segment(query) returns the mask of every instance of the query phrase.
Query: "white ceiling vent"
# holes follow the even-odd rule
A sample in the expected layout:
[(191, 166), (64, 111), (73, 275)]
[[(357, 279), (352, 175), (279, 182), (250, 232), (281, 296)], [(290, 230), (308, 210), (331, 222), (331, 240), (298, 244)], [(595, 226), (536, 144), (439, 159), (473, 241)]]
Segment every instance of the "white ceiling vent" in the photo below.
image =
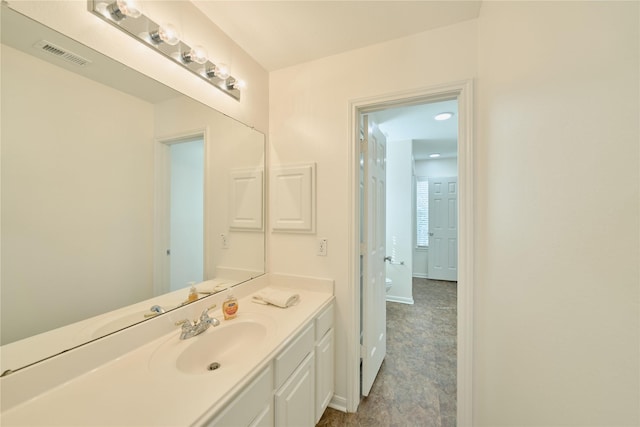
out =
[(34, 44), (34, 48), (35, 47), (50, 54), (54, 55), (66, 61), (74, 64), (80, 66), (84, 66), (91, 63), (91, 61), (61, 47), (49, 42), (45, 40), (42, 40)]

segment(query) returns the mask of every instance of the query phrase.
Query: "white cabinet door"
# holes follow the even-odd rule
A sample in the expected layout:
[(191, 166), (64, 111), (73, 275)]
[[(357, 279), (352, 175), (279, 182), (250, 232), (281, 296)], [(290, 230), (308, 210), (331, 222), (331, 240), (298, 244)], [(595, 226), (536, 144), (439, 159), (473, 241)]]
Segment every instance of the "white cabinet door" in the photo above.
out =
[(285, 382), (278, 390), (275, 394), (275, 425), (279, 427), (303, 427), (307, 426), (312, 427), (315, 425), (315, 393), (314, 366), (315, 358), (312, 351), (301, 363), (291, 376)]
[(333, 397), (334, 391), (334, 356), (333, 329), (330, 329), (320, 341), (315, 345), (316, 369), (316, 373), (315, 377), (316, 385), (316, 403), (315, 422), (317, 423)]
[(271, 401), (271, 397), (273, 388), (273, 371), (270, 364), (231, 402), (230, 402), (222, 412), (211, 421), (205, 424), (207, 427), (228, 427), (251, 426), (269, 427), (273, 425), (273, 413)]
[(274, 418), (273, 405), (269, 404), (264, 407), (262, 412), (249, 424), (249, 427), (274, 427)]

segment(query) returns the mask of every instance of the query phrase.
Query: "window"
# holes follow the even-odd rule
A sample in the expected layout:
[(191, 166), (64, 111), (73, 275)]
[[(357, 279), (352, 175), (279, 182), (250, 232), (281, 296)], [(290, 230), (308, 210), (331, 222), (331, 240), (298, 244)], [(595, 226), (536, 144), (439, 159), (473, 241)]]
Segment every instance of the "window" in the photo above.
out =
[(429, 198), (428, 185), (428, 181), (426, 177), (416, 177), (416, 245), (419, 247), (428, 247), (429, 243), (429, 227), (428, 204)]

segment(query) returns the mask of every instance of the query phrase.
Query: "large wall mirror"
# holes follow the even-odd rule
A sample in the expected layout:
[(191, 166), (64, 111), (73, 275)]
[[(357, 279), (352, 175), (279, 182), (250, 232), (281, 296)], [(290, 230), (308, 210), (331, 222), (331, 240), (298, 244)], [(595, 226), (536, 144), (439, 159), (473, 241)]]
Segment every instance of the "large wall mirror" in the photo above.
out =
[[(195, 282), (200, 298), (265, 273), (264, 200), (265, 135), (19, 14), (2, 5), (1, 122), (1, 309), (2, 369), (16, 369), (58, 353), (157, 315), (153, 305), (166, 312), (186, 303), (190, 282)], [(26, 342), (35, 343), (20, 362), (13, 358), (15, 348)]]

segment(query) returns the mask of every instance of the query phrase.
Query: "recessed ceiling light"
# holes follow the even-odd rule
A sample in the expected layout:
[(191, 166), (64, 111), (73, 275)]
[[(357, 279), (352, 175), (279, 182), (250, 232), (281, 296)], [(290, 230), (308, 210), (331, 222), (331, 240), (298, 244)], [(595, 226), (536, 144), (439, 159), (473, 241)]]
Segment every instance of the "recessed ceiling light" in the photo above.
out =
[(434, 154), (430, 154), (429, 157), (432, 158), (437, 158), (441, 156), (441, 154), (437, 153), (432, 153)]
[(454, 114), (450, 112), (443, 112), (441, 113), (440, 113), (435, 116), (434, 117), (435, 120), (442, 121), (450, 119)]

